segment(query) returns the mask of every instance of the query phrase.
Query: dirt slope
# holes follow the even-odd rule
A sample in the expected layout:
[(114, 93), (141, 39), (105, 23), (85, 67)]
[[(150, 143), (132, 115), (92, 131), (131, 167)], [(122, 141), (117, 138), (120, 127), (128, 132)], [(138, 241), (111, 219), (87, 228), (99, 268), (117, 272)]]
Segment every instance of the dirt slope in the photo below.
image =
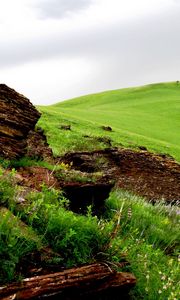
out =
[[(88, 152), (68, 153), (62, 157), (56, 158), (53, 163), (59, 164), (63, 162), (67, 164), (71, 165), (71, 177), (67, 171), (66, 173), (66, 179), (62, 176), (58, 178), (56, 171), (52, 172), (42, 167), (28, 167), (19, 169), (19, 172), (24, 180), (22, 183), (32, 188), (39, 189), (40, 186), (44, 181), (47, 185), (62, 188), (79, 186), (78, 187), (89, 185), (99, 186), (99, 184), (108, 184), (113, 182), (115, 186), (134, 192), (139, 195), (144, 196), (149, 200), (154, 201), (161, 199), (163, 199), (168, 202), (175, 202), (180, 200), (180, 165), (171, 158), (164, 155), (159, 155), (150, 153), (147, 151), (137, 151), (126, 149), (107, 149), (93, 152)], [(98, 172), (101, 174), (96, 180), (91, 182), (78, 179), (72, 180), (72, 172), (76, 172), (79, 171), (78, 176), (84, 176), (92, 178), (92, 175)], [(61, 175), (61, 171), (57, 174)]]

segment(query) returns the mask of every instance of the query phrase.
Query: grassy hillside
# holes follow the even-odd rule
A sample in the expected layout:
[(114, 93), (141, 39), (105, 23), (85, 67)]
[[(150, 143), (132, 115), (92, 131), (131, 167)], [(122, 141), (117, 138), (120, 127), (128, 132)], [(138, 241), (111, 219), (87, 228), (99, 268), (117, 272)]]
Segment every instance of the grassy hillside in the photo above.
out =
[[(143, 199), (127, 192), (119, 190), (113, 191), (105, 202), (105, 208), (104, 215), (99, 218), (91, 214), (91, 208), (89, 207), (86, 215), (76, 214), (69, 210), (67, 201), (60, 191), (44, 186), (41, 191), (31, 191), (26, 197), (26, 204), (19, 205), (18, 201), (20, 189), (15, 180), (15, 169), (8, 174), (0, 167), (0, 263), (1, 267), (0, 274), (0, 286), (12, 281), (19, 281), (27, 274), (26, 270), (28, 263), (32, 269), (31, 277), (38, 268), (48, 270), (48, 267), (54, 267), (54, 272), (62, 267), (67, 268), (97, 261), (104, 261), (108, 265), (121, 271), (131, 272), (137, 277), (137, 284), (130, 292), (132, 300), (146, 299), (151, 300), (179, 299), (179, 290), (178, 286), (179, 276), (179, 208), (158, 203), (154, 205), (148, 203)], [(114, 299), (114, 297), (107, 297), (104, 299)], [(2, 295), (0, 287), (0, 300)], [(121, 268), (118, 263), (122, 263)]]
[[(180, 128), (180, 85), (176, 82), (170, 83), (165, 83), (155, 84), (139, 87), (116, 90), (85, 96), (62, 102), (49, 106), (42, 106), (37, 108), (43, 113), (39, 123), (46, 131), (50, 143), (53, 148), (55, 155), (70, 150), (76, 150), (91, 149), (91, 147), (104, 147), (103, 140), (96, 137), (107, 137), (111, 139), (113, 145), (120, 145), (134, 147), (145, 145), (149, 150), (170, 154), (180, 161), (180, 140), (179, 136)], [(72, 130), (67, 132), (59, 129), (62, 124), (71, 125)], [(103, 125), (112, 127), (112, 132), (107, 132), (102, 129)]]
[[(47, 157), (43, 160), (44, 155), (38, 159), (29, 146), (29, 150), (32, 157), (25, 156), (18, 160), (0, 159), (0, 286), (11, 282), (19, 281), (23, 278), (42, 274), (97, 261), (104, 261), (107, 266), (118, 271), (132, 272), (137, 277), (137, 284), (130, 292), (130, 298), (136, 300), (142, 299), (149, 300), (167, 300), (179, 299), (179, 264), (180, 260), (179, 247), (180, 236), (179, 231), (180, 214), (179, 201), (174, 201), (178, 192), (178, 177), (179, 165), (174, 162), (163, 163), (168, 159), (149, 154), (123, 150), (111, 151), (120, 153), (108, 156), (110, 151), (104, 151), (105, 155), (99, 155), (101, 151), (92, 156), (71, 153), (69, 161), (63, 161)], [(112, 91), (86, 96), (58, 103), (54, 105), (38, 107), (42, 114), (38, 125), (44, 129), (53, 151), (56, 155), (71, 151), (100, 149), (112, 146), (122, 146), (136, 148), (140, 146), (146, 146), (149, 150), (169, 154), (180, 160), (179, 118), (180, 98), (180, 85), (174, 82)], [(78, 213), (72, 209), (72, 202), (78, 206), (79, 199), (86, 204), (88, 193), (83, 193), (84, 186), (93, 185), (97, 187), (102, 178), (106, 184), (112, 180), (116, 183), (109, 196), (104, 202), (103, 209), (100, 213), (95, 214), (95, 192), (92, 196), (92, 204), (87, 206), (84, 215), (82, 210)], [(123, 181), (128, 189), (131, 185), (141, 189), (145, 188), (145, 196), (149, 195), (153, 202), (119, 188), (124, 188)], [(74, 199), (69, 199), (63, 188), (64, 183), (72, 187), (82, 187), (82, 196), (73, 195)], [(84, 170), (78, 170), (72, 160), (73, 155), (81, 159)], [(157, 196), (163, 192), (166, 197), (165, 186), (171, 196), (159, 200)], [(110, 126), (113, 131), (108, 131), (102, 126)], [(4, 289), (0, 287), (0, 300)], [(127, 153), (123, 161), (123, 152)], [(40, 140), (37, 148), (42, 146)], [(98, 193), (97, 202), (101, 199)], [(137, 159), (140, 153), (141, 159)], [(32, 143), (35, 149), (33, 138)]]

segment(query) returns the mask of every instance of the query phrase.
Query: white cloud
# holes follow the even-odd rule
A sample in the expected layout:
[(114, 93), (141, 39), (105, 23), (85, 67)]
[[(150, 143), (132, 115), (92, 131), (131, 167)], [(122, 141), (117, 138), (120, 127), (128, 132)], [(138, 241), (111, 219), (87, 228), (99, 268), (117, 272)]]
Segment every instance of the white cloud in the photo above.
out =
[(75, 11), (82, 10), (85, 8), (86, 8), (91, 4), (93, 0), (75, 0), (77, 1), (71, 0), (50, 0), (52, 1), (46, 0), (40, 0), (38, 1), (34, 1), (34, 2), (33, 6), (38, 9), (39, 16), (43, 18), (49, 18), (47, 19), (56, 18), (60, 18), (68, 16), (71, 13)]
[[(175, 0), (72, 0), (18, 0), (14, 1), (8, 0), (0, 0), (0, 80), (21, 91), (26, 95), (33, 98), (35, 102), (42, 102), (42, 99), (48, 99), (49, 102), (93, 92), (137, 84), (141, 84), (156, 81), (173, 80), (179, 77), (179, 63), (180, 44), (179, 40), (180, 28), (180, 7)], [(54, 82), (51, 74), (55, 74)]]
[(52, 59), (34, 63), (30, 63), (18, 66), (5, 70), (4, 70), (2, 78), (0, 75), (0, 81), (12, 87), (32, 100), (36, 104), (47, 104), (51, 102), (55, 102), (60, 101), (66, 99), (67, 91), (70, 97), (74, 96), (75, 90), (77, 94), (80, 89), (82, 94), (86, 94), (85, 82), (93, 79), (93, 75), (95, 72), (95, 66), (84, 59)]

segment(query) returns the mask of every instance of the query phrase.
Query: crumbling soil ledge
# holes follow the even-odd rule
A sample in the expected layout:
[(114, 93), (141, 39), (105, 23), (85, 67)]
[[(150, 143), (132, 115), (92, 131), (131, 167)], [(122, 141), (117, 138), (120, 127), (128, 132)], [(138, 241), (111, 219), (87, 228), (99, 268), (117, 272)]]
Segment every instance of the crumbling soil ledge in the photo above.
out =
[(10, 88), (4, 84), (0, 84), (0, 146), (1, 144), (0, 152), (0, 156), (10, 159), (15, 159), (23, 156), (26, 152), (27, 140), (27, 136), (30, 130), (34, 129), (35, 125), (40, 117), (40, 113), (37, 110), (28, 99), (14, 90)]
[(131, 191), (153, 202), (164, 199), (167, 202), (172, 203), (178, 201), (180, 198), (180, 165), (171, 157), (161, 154), (150, 153), (146, 150), (136, 151), (131, 149), (115, 148), (111, 148), (92, 152), (84, 152), (68, 153), (61, 158), (65, 163), (72, 163), (73, 168), (79, 170), (88, 172), (97, 171), (103, 171), (104, 177), (103, 175), (104, 180), (108, 179), (109, 180), (113, 179), (117, 188)]
[[(43, 183), (49, 187), (53, 187), (64, 191), (66, 196), (71, 202), (70, 208), (74, 211), (81, 213), (85, 211), (87, 206), (91, 205), (95, 208), (95, 212), (102, 208), (104, 204), (104, 200), (107, 199), (112, 188), (117, 188), (124, 189), (144, 197), (148, 200), (155, 202), (163, 199), (167, 203), (176, 204), (180, 197), (180, 164), (167, 156), (150, 153), (146, 150), (136, 151), (130, 149), (112, 148), (90, 152), (84, 152), (68, 153), (61, 157), (54, 159), (54, 164), (61, 164), (62, 162), (70, 166), (70, 171), (65, 172), (61, 171), (51, 171), (46, 168), (38, 166), (24, 167), (17, 169), (17, 174), (21, 179), (18, 185), (33, 189), (40, 190)], [(78, 175), (78, 177), (82, 176), (82, 180), (74, 178), (72, 181), (72, 177), (74, 171), (74, 176)], [(96, 177), (93, 175), (99, 172), (100, 176)], [(83, 181), (87, 176), (87, 182)], [(94, 176), (94, 180), (90, 179)]]

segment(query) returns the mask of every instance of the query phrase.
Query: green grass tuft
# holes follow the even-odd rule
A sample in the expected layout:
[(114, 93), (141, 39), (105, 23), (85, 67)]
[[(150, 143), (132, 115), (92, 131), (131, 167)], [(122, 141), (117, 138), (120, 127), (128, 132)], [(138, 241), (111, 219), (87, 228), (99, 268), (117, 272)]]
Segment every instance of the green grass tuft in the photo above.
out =
[(119, 219), (119, 225), (117, 233), (111, 244), (110, 252), (114, 261), (119, 261), (123, 254), (130, 264), (124, 269), (134, 273), (137, 278), (137, 286), (131, 291), (132, 299), (146, 299), (150, 300), (163, 299), (179, 299), (179, 289), (178, 284), (180, 279), (179, 272), (179, 253), (180, 235), (179, 230), (180, 218), (179, 213), (180, 211), (178, 206), (167, 206), (162, 203), (154, 205), (148, 203), (143, 199), (124, 191), (117, 190), (111, 194), (109, 198), (106, 202), (106, 217), (110, 220), (114, 219), (115, 224)]

